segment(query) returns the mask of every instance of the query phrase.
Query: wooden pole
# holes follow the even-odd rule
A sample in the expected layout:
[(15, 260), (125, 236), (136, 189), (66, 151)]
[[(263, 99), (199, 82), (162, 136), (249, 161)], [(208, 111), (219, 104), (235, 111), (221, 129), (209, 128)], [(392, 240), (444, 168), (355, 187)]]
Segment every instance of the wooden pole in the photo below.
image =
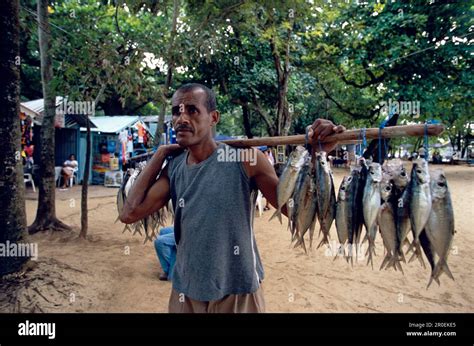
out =
[[(425, 131), (428, 136), (439, 136), (444, 130), (444, 126), (439, 124), (432, 124), (426, 125), (426, 130), (423, 123), (418, 125), (410, 125), (392, 126), (383, 128), (379, 134), (379, 128), (367, 128), (365, 131), (365, 136), (367, 140), (376, 139), (380, 137), (384, 139), (390, 138), (409, 137), (421, 137), (425, 135)], [(290, 136), (284, 136), (266, 137), (247, 139), (226, 140), (220, 141), (235, 147), (270, 146), (285, 145), (294, 145), (305, 144), (305, 135), (292, 135)], [(351, 144), (358, 143), (362, 138), (362, 129), (357, 129), (353, 130), (346, 130), (345, 132), (327, 137), (322, 143), (332, 142), (336, 141), (340, 144)], [(131, 160), (145, 159), (154, 154), (152, 152), (135, 156)]]
[[(376, 139), (380, 137), (384, 139), (388, 138), (411, 137), (420, 137), (425, 135), (425, 124), (419, 125), (412, 125), (392, 126), (383, 128), (379, 134), (379, 128), (367, 128), (365, 134), (366, 140)], [(248, 139), (224, 140), (222, 142), (235, 147), (265, 146), (288, 145), (292, 145), (305, 144), (305, 135), (291, 135), (293, 136), (265, 137)], [(349, 143), (355, 141), (359, 141), (362, 139), (361, 135), (362, 129), (356, 129), (354, 130), (348, 130), (342, 133), (333, 135), (326, 138), (322, 143), (325, 143), (337, 141), (341, 144)], [(444, 130), (444, 125), (431, 124), (426, 126), (426, 134), (429, 136), (439, 136)]]

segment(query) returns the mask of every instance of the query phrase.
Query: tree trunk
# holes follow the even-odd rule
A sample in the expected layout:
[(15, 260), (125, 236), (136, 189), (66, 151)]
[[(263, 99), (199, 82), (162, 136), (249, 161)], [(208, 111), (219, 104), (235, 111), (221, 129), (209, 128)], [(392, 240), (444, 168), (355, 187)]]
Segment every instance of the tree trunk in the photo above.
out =
[[(86, 124), (86, 156), (82, 186), (81, 195), (81, 229), (79, 237), (86, 239), (88, 231), (88, 184), (90, 173), (92, 142), (91, 141), (91, 137), (90, 116), (93, 114), (86, 114), (87, 123)], [(106, 83), (101, 83), (102, 85), (94, 101), (94, 108), (97, 105), (104, 92), (107, 85)]]
[(247, 103), (244, 103), (241, 105), (242, 109), (243, 124), (245, 132), (247, 138), (253, 138), (253, 135), (251, 130), (250, 117), (250, 111), (249, 107)]
[(86, 140), (86, 155), (83, 178), (81, 196), (81, 229), (79, 237), (86, 238), (88, 230), (88, 186), (90, 166), (91, 144), (91, 131), (89, 115), (87, 115), (87, 122), (86, 129), (87, 127)]
[(278, 91), (278, 95), (276, 119), (276, 136), (286, 136), (288, 134), (292, 119), (292, 113), (289, 113), (287, 96), (288, 92), (288, 85), (290, 74), (289, 64), (290, 50), (291, 30), (288, 28), (287, 33), (283, 66), (281, 64), (281, 57), (274, 39), (270, 39), (270, 45), (274, 62), (277, 77)]
[(155, 146), (159, 145), (164, 128), (165, 119), (166, 111), (166, 106), (169, 90), (171, 86), (174, 66), (175, 63), (174, 58), (174, 41), (177, 34), (177, 20), (179, 13), (179, 0), (173, 0), (173, 14), (171, 31), (170, 44), (168, 48), (167, 65), (168, 65), (166, 81), (162, 91), (162, 103), (158, 120), (154, 141)]
[[(6, 242), (14, 243), (21, 242), (26, 233), (25, 192), (23, 177), (23, 166), (20, 153), (21, 147), (21, 135), (19, 115), (19, 87), (20, 83), (19, 66), (19, 0), (0, 2), (0, 56), (0, 73), (3, 85), (0, 89), (0, 109), (1, 119), (0, 134), (2, 139), (0, 143), (0, 191), (0, 199), (2, 203), (0, 210), (0, 243), (6, 246)], [(7, 257), (0, 258), (0, 276), (18, 271), (28, 258), (24, 257)]]
[(71, 228), (60, 221), (56, 218), (55, 203), (55, 161), (54, 157), (55, 141), (55, 130), (54, 126), (55, 114), (55, 96), (51, 86), (51, 82), (53, 75), (52, 64), (50, 52), (50, 35), (51, 33), (48, 18), (48, 0), (38, 0), (38, 27), (40, 51), (41, 73), (43, 89), (44, 105), (43, 118), (40, 133), (41, 150), (40, 155), (40, 175), (39, 192), (37, 213), (35, 221), (29, 228), (30, 234), (49, 229), (54, 230), (70, 230)]

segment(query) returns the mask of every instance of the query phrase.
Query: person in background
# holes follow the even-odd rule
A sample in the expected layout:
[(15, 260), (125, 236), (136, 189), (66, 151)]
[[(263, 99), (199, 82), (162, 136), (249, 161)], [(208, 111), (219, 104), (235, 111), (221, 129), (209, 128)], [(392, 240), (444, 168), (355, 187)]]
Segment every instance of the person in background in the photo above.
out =
[(159, 280), (164, 281), (171, 280), (174, 267), (176, 260), (176, 251), (177, 249), (175, 241), (174, 231), (174, 227), (173, 226), (167, 227), (161, 229), (159, 235), (154, 243), (156, 252), (163, 271), (159, 276)]
[(61, 188), (63, 190), (67, 188), (70, 182), (70, 180), (74, 173), (77, 172), (78, 168), (78, 163), (76, 159), (74, 154), (71, 154), (68, 159), (64, 162), (63, 167), (61, 172), (63, 179), (63, 184)]

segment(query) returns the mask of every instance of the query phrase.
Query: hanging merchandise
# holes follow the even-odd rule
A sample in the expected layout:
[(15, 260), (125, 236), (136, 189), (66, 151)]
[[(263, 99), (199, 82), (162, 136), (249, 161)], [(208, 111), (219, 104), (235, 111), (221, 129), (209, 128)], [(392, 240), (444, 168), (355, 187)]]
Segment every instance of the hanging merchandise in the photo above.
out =
[(128, 133), (128, 138), (127, 143), (126, 152), (131, 153), (133, 153), (133, 136), (131, 130), (129, 130)]
[(128, 131), (126, 130), (122, 130), (119, 134), (118, 138), (120, 142), (127, 142), (128, 138)]
[(123, 164), (126, 164), (127, 162), (127, 146), (126, 148), (127, 144), (124, 142), (122, 142), (121, 145), (122, 161)]
[(107, 143), (107, 149), (109, 153), (115, 153), (116, 149), (116, 141), (112, 140), (108, 140)]
[(144, 139), (143, 139), (145, 131), (143, 125), (141, 123), (137, 123), (137, 125), (136, 125), (138, 129), (138, 143), (144, 143)]
[(118, 170), (119, 168), (119, 159), (115, 157), (111, 157), (110, 160), (110, 169), (113, 170)]

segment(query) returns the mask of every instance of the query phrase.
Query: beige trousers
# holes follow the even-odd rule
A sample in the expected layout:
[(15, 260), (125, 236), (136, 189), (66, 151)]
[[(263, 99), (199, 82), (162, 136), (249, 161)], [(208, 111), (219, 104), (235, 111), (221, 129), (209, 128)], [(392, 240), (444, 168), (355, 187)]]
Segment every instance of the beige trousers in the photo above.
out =
[(246, 294), (228, 295), (219, 300), (211, 301), (197, 301), (188, 297), (183, 294), (179, 294), (176, 290), (172, 289), (171, 295), (169, 301), (169, 312), (172, 313), (260, 313), (265, 312), (265, 304), (262, 285), (255, 293)]

